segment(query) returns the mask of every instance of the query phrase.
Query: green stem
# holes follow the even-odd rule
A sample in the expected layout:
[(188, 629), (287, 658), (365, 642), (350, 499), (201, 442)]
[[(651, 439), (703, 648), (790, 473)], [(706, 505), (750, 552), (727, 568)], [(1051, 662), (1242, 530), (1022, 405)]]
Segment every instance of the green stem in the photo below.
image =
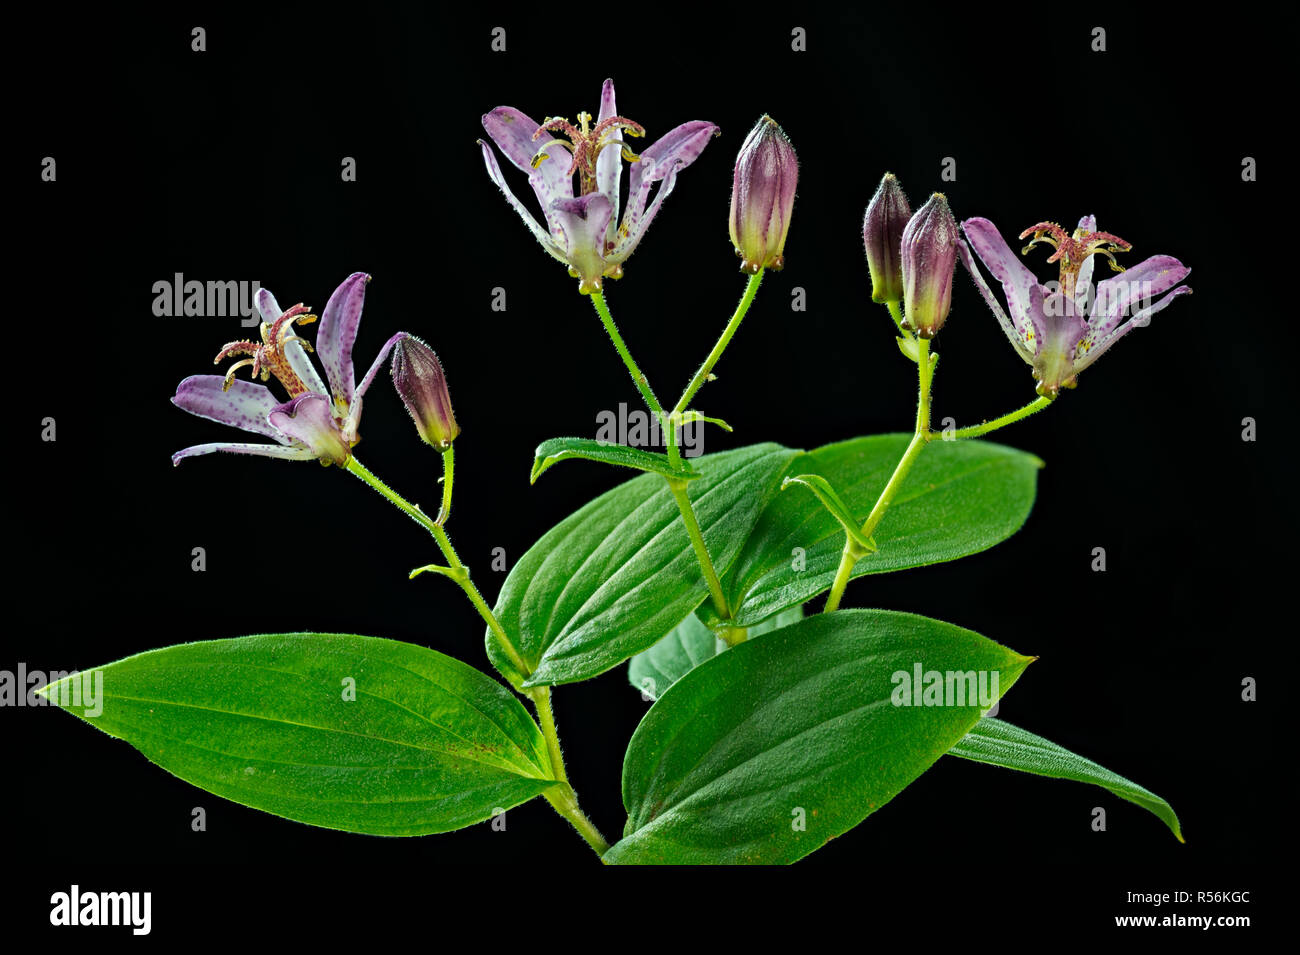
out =
[[(755, 299), (762, 281), (764, 270), (760, 268), (758, 272), (750, 276), (741, 299), (713, 348), (684, 390), (665, 424), (668, 431), (667, 440), (669, 460), (675, 466), (680, 466), (680, 458), (676, 443), (675, 418), (687, 410), (692, 399), (710, 378), (713, 369), (721, 358)], [(731, 616), (719, 578), (711, 559), (690, 500), (686, 483), (669, 480), (669, 484), (685, 524), (699, 563), (704, 574), (715, 610), (720, 618), (726, 620)], [(743, 628), (727, 628), (722, 631), (722, 637), (730, 646), (742, 642), (748, 632)]]
[(451, 508), (454, 467), (454, 446), (450, 446), (442, 452), (443, 470), (443, 484), (442, 503), (435, 523), (441, 526), (445, 524), (449, 517)]
[[(461, 561), (441, 524), (433, 520), (418, 506), (408, 502), (353, 457), (347, 463), (347, 470), (362, 480), (431, 533), (448, 563), (453, 577), (462, 588), (489, 627), (502, 650), (519, 673), (531, 672), (487, 603), (469, 577), (469, 570)], [(561, 784), (545, 792), (545, 798), (568, 821), (598, 854), (603, 854), (610, 846), (579, 807), (575, 791), (568, 782), (550, 701), (550, 687), (540, 687), (525, 691), (535, 705), (555, 777)], [(449, 508), (450, 493), (449, 489), (453, 461), (450, 450), (443, 454), (447, 480), (444, 489), (443, 520)]]
[(600, 856), (609, 849), (609, 845), (600, 832), (580, 808), (575, 791), (568, 781), (551, 704), (549, 687), (538, 687), (527, 691), (537, 711), (541, 728), (546, 742), (555, 778), (563, 785), (554, 787), (544, 795), (558, 813), (569, 821), (575, 829)]
[(529, 669), (484, 598), (470, 579), (469, 570), (460, 560), (443, 527), (419, 508), (404, 499), (364, 466), (353, 455), (348, 462), (346, 469), (369, 485), (428, 531), (434, 538), (453, 572), (450, 576), (455, 579), (487, 624), (505, 655), (520, 673), (528, 673)]
[[(913, 437), (861, 529), (861, 537), (871, 537), (902, 485), (929, 437), (930, 419), (931, 385), (937, 355), (931, 358), (928, 339), (917, 338), (919, 391), (917, 415)], [(846, 542), (835, 578), (823, 612), (833, 612), (838, 608), (856, 562), (865, 555), (846, 534)]]
[(679, 414), (687, 410), (691, 400), (708, 379), (713, 369), (722, 356), (753, 302), (760, 287), (764, 272), (761, 268), (756, 274), (751, 275), (741, 300), (723, 332), (714, 347), (685, 390), (673, 410), (673, 414)]
[(668, 479), (668, 484), (677, 503), (699, 563), (704, 573), (715, 610), (721, 619), (728, 619), (730, 615), (719, 577), (713, 565), (692, 505), (689, 499), (688, 482)]
[[(591, 294), (592, 301), (616, 349), (648, 406), (658, 419), (664, 431), (668, 457), (674, 468), (682, 465), (676, 438), (676, 426), (672, 415), (667, 415), (621, 337), (602, 293)], [(706, 580), (715, 609), (723, 619), (729, 616), (719, 577), (707, 549), (684, 482), (668, 479), (669, 484)], [(761, 273), (750, 278), (745, 295), (719, 341), (679, 402), (678, 413), (703, 383), (726, 347), (753, 300), (761, 280)]]
[(1040, 397), (1023, 407), (993, 420), (982, 424), (934, 436), (949, 440), (964, 439), (977, 437), (1021, 420), (1051, 405), (1054, 399), (1047, 397)]
[(619, 332), (601, 292), (593, 292), (590, 297), (595, 308), (599, 315), (604, 326), (635, 384), (650, 410), (662, 421), (663, 409), (644, 375), (632, 357)]

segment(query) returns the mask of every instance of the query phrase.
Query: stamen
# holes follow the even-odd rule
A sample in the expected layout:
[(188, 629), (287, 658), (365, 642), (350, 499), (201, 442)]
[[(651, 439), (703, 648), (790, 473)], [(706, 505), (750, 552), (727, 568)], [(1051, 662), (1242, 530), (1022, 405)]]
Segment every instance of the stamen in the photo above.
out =
[[(222, 387), (223, 392), (228, 392), (233, 385), (236, 377), (236, 373), (239, 368), (248, 365), (256, 365), (255, 359), (250, 358), (246, 358), (228, 367)], [(254, 377), (256, 376), (256, 372), (254, 372)]]
[[(1025, 255), (1037, 244), (1042, 243), (1051, 246), (1055, 251), (1054, 256), (1047, 261), (1054, 261), (1060, 254), (1057, 241), (1051, 237), (1036, 234), (1032, 241), (1022, 248), (1021, 254)], [(1021, 238), (1025, 237), (1022, 234)]]
[(629, 162), (636, 162), (640, 160), (640, 156), (634, 153), (628, 148), (627, 144), (617, 140), (608, 139), (599, 143), (592, 152), (591, 157), (593, 163), (599, 156), (600, 152), (608, 146), (614, 145), (620, 147), (620, 151), (623, 158)]
[[(547, 149), (557, 146), (561, 147), (569, 151), (572, 158), (574, 151), (574, 147), (570, 144), (557, 139), (544, 145), (533, 158), (530, 164), (533, 169), (538, 168), (542, 162), (550, 157)], [(569, 174), (572, 175), (572, 168)]]

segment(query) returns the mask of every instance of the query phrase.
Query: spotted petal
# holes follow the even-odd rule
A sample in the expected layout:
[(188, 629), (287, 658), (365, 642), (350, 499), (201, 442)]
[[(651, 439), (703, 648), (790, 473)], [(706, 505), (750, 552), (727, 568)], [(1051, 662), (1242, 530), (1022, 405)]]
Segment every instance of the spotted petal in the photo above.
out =
[(1182, 281), (1191, 271), (1172, 256), (1158, 255), (1149, 258), (1114, 278), (1099, 283), (1092, 317), (1093, 337), (1098, 340), (1103, 339), (1118, 326), (1123, 317), (1135, 304), (1150, 302)]
[(1032, 334), (1027, 341), (1011, 321), (984, 279), (965, 241), (959, 239), (957, 243), (957, 252), (962, 262), (987, 304), (994, 314), (1008, 339), (1026, 362), (1033, 364), (1034, 348)]
[[(1075, 300), (1080, 309), (1087, 313), (1096, 260), (1096, 256), (1092, 255), (1087, 257), (1081, 266), (1077, 275)], [(1079, 220), (1078, 227), (1086, 233), (1096, 232), (1096, 218), (1092, 215), (1086, 215)]]
[(972, 249), (984, 265), (1003, 286), (1007, 301), (1009, 316), (1020, 334), (1029, 341), (1034, 330), (1032, 316), (1041, 310), (1045, 290), (1039, 285), (1035, 276), (1009, 247), (993, 223), (986, 219), (977, 217), (963, 221), (962, 228)]
[(558, 243), (515, 196), (506, 183), (490, 145), (480, 139), (484, 161), (489, 175), (511, 205), (523, 220), (535, 237), (547, 252), (560, 261), (568, 263), (564, 247)]
[(256, 305), (263, 321), (269, 324), (273, 324), (283, 312), (273, 294), (265, 288), (259, 288), (255, 298)]
[(185, 458), (216, 452), (226, 452), (250, 454), (292, 460), (314, 460), (317, 456), (314, 451), (304, 447), (247, 443), (209, 443), (184, 449), (172, 455), (172, 461), (175, 466)]
[[(614, 233), (618, 220), (620, 204), (621, 155), (622, 130), (614, 129), (606, 137), (608, 145), (599, 152), (596, 164), (596, 179), (598, 191), (610, 198), (612, 211), (606, 238), (610, 244), (614, 241)], [(612, 79), (606, 79), (603, 84), (600, 110), (597, 124), (617, 115), (614, 84)]]
[(638, 162), (632, 164), (629, 179), (629, 195), (636, 195), (640, 189), (642, 178), (648, 176), (653, 180), (666, 178), (672, 170), (681, 170), (693, 163), (701, 154), (710, 141), (719, 131), (719, 126), (705, 121), (692, 121), (682, 124), (670, 131), (640, 153), (643, 160), (654, 160), (653, 164)]
[(298, 444), (311, 450), (313, 456), (343, 465), (350, 455), (350, 448), (343, 440), (339, 426), (334, 417), (332, 402), (326, 395), (318, 393), (306, 393), (278, 406), (269, 415), (270, 423)]
[(1091, 344), (1092, 336), (1088, 336), (1079, 345), (1079, 355), (1075, 363), (1076, 371), (1081, 371), (1097, 360), (1103, 354), (1117, 341), (1134, 328), (1143, 327), (1149, 324), (1152, 316), (1166, 307), (1178, 296), (1191, 293), (1192, 289), (1187, 286), (1179, 286), (1155, 303), (1139, 311), (1097, 344)]
[[(327, 394), (327, 387), (311, 361), (307, 351), (300, 341), (291, 341), (284, 345), (284, 354), (290, 366), (299, 379), (308, 390)], [(258, 290), (256, 297), (257, 306), (264, 322), (271, 326), (283, 313), (270, 290), (263, 288)]]
[(316, 348), (331, 388), (331, 394), (341, 409), (348, 407), (352, 401), (355, 388), (355, 382), (352, 352), (357, 334), (364, 301), (366, 287), (371, 277), (363, 272), (354, 272), (333, 292), (322, 313)]
[(1088, 330), (1088, 325), (1072, 300), (1059, 291), (1045, 298), (1041, 307), (1030, 315), (1034, 325), (1036, 350), (1033, 365), (1041, 394), (1055, 395), (1061, 387), (1071, 385), (1076, 371), (1074, 361), (1078, 345)]
[(358, 440), (359, 421), (363, 403), (363, 397), (394, 346), (401, 340), (410, 336), (405, 332), (397, 332), (383, 346), (355, 392), (354, 398), (349, 407), (348, 414), (341, 428), (343, 441), (350, 447)]
[(561, 200), (553, 206), (552, 211), (556, 224), (563, 232), (563, 242), (568, 263), (581, 280), (579, 290), (583, 294), (602, 290), (601, 278), (605, 270), (604, 253), (605, 234), (612, 217), (612, 208), (609, 198), (597, 192), (578, 198)]
[(184, 379), (178, 386), (171, 403), (192, 414), (286, 443), (285, 437), (269, 423), (269, 416), (279, 403), (271, 391), (261, 384), (235, 379), (228, 391), (223, 391), (224, 377), (217, 375), (196, 375)]
[[(482, 116), (482, 124), (489, 137), (515, 167), (526, 173), (543, 211), (556, 201), (573, 196), (573, 177), (568, 173), (571, 163), (571, 156), (567, 149), (559, 148), (550, 149), (550, 144), (568, 145), (545, 132), (534, 141), (533, 134), (541, 125), (518, 110), (510, 107), (499, 107)], [(535, 156), (544, 149), (550, 155), (534, 169), (532, 162)]]
[(652, 203), (642, 214), (646, 194), (652, 181), (648, 175), (639, 185), (641, 190), (638, 194), (634, 203), (629, 205), (619, 235), (618, 243), (606, 256), (607, 261), (614, 263), (621, 263), (631, 255), (653, 220), (662, 203), (673, 190), (680, 166), (672, 166), (661, 180)]

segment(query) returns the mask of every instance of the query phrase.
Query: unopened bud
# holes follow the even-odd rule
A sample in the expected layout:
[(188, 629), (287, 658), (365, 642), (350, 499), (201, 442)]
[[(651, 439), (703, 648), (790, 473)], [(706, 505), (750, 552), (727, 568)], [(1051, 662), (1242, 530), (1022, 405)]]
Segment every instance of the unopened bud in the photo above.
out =
[(753, 275), (763, 268), (779, 270), (783, 267), (783, 252), (794, 202), (797, 179), (797, 158), (789, 139), (779, 125), (765, 114), (750, 133), (741, 148), (735, 166), (730, 215), (730, 236), (742, 261), (741, 270)]
[(909, 221), (902, 235), (901, 248), (901, 266), (904, 290), (904, 313), (906, 325), (924, 339), (933, 337), (943, 325), (950, 308), (954, 269), (957, 255), (958, 229), (944, 196), (936, 192)]
[(901, 246), (903, 233), (912, 214), (906, 197), (894, 174), (886, 173), (866, 210), (863, 229), (864, 242), (872, 283), (872, 300), (879, 304), (902, 301), (903, 296), (903, 283), (901, 265)]
[(460, 432), (453, 413), (444, 371), (436, 355), (431, 348), (417, 338), (407, 335), (394, 346), (390, 370), (394, 385), (424, 441), (437, 449), (446, 451)]

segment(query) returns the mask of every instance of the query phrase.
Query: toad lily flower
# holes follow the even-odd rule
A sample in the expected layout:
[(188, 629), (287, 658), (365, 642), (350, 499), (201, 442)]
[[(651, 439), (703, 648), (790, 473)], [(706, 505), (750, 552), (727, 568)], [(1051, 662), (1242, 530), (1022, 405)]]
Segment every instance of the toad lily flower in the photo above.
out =
[[(316, 346), (330, 384), (328, 388), (308, 356), (311, 346), (294, 333), (294, 328), (318, 320), (302, 303), (282, 311), (271, 292), (261, 288), (255, 300), (263, 321), (260, 327), (261, 342), (237, 341), (223, 347), (214, 361), (245, 355), (222, 375), (196, 375), (181, 381), (172, 402), (187, 412), (272, 439), (276, 444), (250, 443), (213, 443), (189, 447), (171, 456), (174, 464), (187, 457), (219, 451), (253, 454), (295, 460), (319, 460), (323, 463), (346, 464), (353, 446), (359, 441), (358, 428), (363, 396), (392, 346), (406, 334), (400, 332), (388, 341), (358, 388), (355, 382), (352, 355), (369, 275), (358, 271), (347, 278), (332, 294), (322, 314)], [(266, 382), (273, 376), (287, 391), (289, 400), (283, 403), (264, 385), (235, 378), (238, 369), (251, 365), (252, 376)]]
[[(544, 214), (540, 223), (507, 186), (491, 146), (479, 139), (488, 174), (549, 254), (569, 266), (570, 275), (580, 280), (580, 293), (601, 292), (603, 277), (621, 278), (624, 261), (632, 254), (663, 202), (673, 190), (677, 173), (697, 159), (719, 127), (704, 121), (684, 122), (636, 156), (627, 146), (622, 136), (643, 137), (643, 126), (617, 114), (613, 80), (604, 81), (599, 116), (593, 126), (588, 112), (579, 114), (576, 128), (565, 119), (549, 118), (539, 124), (515, 108), (499, 107), (481, 118), (488, 136), (515, 167), (526, 173)], [(628, 204), (619, 221), (621, 159), (631, 164)], [(653, 202), (646, 206), (653, 184), (659, 183)], [(569, 142), (551, 136), (552, 131), (563, 134)], [(580, 187), (575, 195), (574, 174)]]
[[(1133, 328), (1146, 326), (1154, 315), (1191, 288), (1179, 284), (1191, 271), (1174, 257), (1156, 255), (1125, 271), (1115, 262), (1114, 253), (1130, 250), (1131, 244), (1110, 233), (1096, 231), (1095, 217), (1085, 216), (1072, 234), (1053, 223), (1041, 223), (1022, 232), (1020, 239), (1032, 237), (1022, 254), (1040, 242), (1055, 248), (1048, 261), (1060, 263), (1059, 289), (1053, 290), (1039, 284), (1032, 272), (1022, 264), (988, 219), (972, 218), (961, 225), (972, 250), (1004, 288), (1008, 308), (1005, 312), (976, 267), (970, 251), (959, 242), (958, 250), (963, 262), (1018, 353), (1032, 366), (1039, 395), (1055, 398), (1061, 388), (1075, 388), (1079, 374)], [(1121, 275), (1098, 283), (1091, 296), (1094, 255), (1104, 255)]]

